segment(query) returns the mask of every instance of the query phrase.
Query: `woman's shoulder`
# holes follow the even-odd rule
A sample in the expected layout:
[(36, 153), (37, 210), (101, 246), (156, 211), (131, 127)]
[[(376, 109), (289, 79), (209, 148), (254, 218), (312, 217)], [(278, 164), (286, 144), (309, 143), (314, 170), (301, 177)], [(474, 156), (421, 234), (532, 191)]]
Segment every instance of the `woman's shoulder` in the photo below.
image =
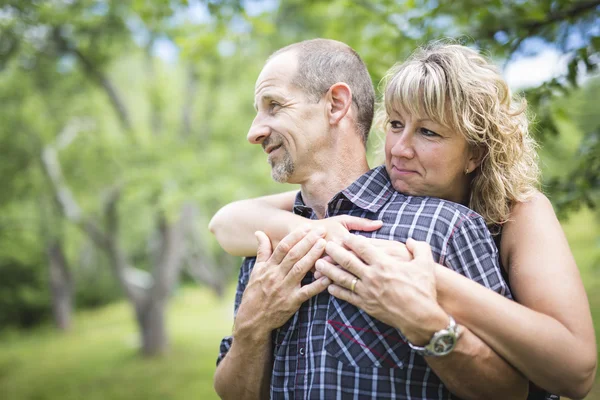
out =
[(557, 219), (552, 204), (547, 196), (540, 191), (536, 190), (527, 200), (514, 203), (511, 209), (509, 219), (506, 224), (505, 228), (509, 227), (513, 225), (527, 222), (544, 220), (553, 221)]
[(518, 202), (513, 205), (509, 219), (502, 227), (502, 238), (500, 246), (500, 250), (502, 255), (502, 260), (505, 265), (511, 265), (514, 257), (517, 253), (522, 254), (538, 251), (547, 251), (549, 247), (557, 246), (563, 248), (562, 244), (565, 240), (563, 231), (555, 213), (552, 205), (547, 196), (537, 190), (527, 201)]

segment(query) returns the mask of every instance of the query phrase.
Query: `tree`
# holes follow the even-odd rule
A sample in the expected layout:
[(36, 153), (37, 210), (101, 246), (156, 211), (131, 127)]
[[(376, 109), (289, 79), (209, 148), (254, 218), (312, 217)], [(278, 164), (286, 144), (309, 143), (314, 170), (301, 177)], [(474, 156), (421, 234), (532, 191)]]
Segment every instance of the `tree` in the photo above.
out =
[[(112, 1), (57, 2), (23, 2), (4, 6), (2, 25), (3, 52), (1, 59), (4, 69), (31, 84), (36, 94), (27, 97), (43, 103), (36, 108), (43, 111), (49, 122), (13, 113), (14, 123), (24, 125), (35, 144), (28, 149), (28, 155), (40, 160), (31, 168), (46, 177), (46, 184), (37, 190), (53, 197), (58, 211), (106, 254), (115, 276), (134, 308), (140, 331), (143, 354), (152, 355), (165, 351), (168, 344), (164, 314), (169, 295), (177, 284), (182, 268), (186, 265), (193, 276), (222, 291), (223, 281), (209, 249), (203, 248), (196, 230), (200, 208), (191, 202), (193, 189), (180, 190), (193, 177), (178, 173), (177, 168), (195, 166), (170, 162), (173, 154), (188, 162), (198, 142), (183, 142), (172, 126), (162, 122), (167, 107), (161, 94), (151, 92), (157, 78), (153, 66), (155, 59), (146, 51), (146, 69), (151, 105), (148, 115), (149, 129), (142, 122), (137, 125), (122, 88), (115, 82), (108, 71), (117, 56), (134, 49), (133, 33), (148, 33), (151, 39), (145, 48), (151, 47), (154, 35), (165, 34), (155, 21), (172, 15), (171, 2), (156, 2), (147, 9), (144, 3)], [(71, 306), (72, 280), (61, 238), (53, 224), (42, 222), (48, 243), (47, 252), (57, 324), (66, 327)], [(132, 249), (122, 236), (124, 209), (134, 207), (146, 214), (145, 231), (136, 233), (140, 239), (150, 241), (147, 251), (140, 251), (137, 242)], [(150, 21), (136, 32), (128, 30), (127, 21), (141, 16)], [(132, 267), (140, 253), (145, 253), (146, 260), (136, 262), (141, 268)], [(147, 179), (143, 189), (135, 188), (140, 179)], [(101, 118), (111, 112), (115, 119)], [(136, 236), (129, 228), (128, 237)], [(11, 97), (8, 102), (14, 104), (16, 99)], [(137, 196), (136, 200), (131, 204), (131, 196)], [(95, 139), (91, 132), (100, 133)], [(156, 174), (157, 165), (163, 170)], [(118, 132), (111, 136), (106, 132)]]

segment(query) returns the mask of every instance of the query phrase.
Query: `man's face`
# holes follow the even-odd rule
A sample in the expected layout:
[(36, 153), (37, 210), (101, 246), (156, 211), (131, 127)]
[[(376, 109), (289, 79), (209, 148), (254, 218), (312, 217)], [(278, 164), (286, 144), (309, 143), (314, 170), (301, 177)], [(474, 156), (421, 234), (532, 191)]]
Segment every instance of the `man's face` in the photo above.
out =
[(279, 182), (301, 183), (305, 174), (305, 170), (310, 168), (312, 155), (321, 144), (327, 124), (324, 118), (324, 111), (321, 102), (317, 103), (311, 102), (304, 91), (291, 83), (297, 71), (297, 58), (293, 52), (286, 52), (275, 57), (266, 64), (257, 80), (255, 88), (255, 106), (257, 113), (248, 134), (248, 140), (254, 144), (260, 144), (268, 155), (268, 161), (272, 168), (272, 178)]

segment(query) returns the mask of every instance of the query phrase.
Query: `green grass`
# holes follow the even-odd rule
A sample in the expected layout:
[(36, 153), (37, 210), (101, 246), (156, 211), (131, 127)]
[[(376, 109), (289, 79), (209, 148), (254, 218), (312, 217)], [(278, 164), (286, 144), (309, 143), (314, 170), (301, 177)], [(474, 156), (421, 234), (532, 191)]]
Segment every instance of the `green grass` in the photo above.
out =
[(114, 399), (211, 399), (218, 398), (211, 387), (220, 338), (230, 331), (233, 293), (228, 293), (226, 300), (220, 301), (207, 291), (200, 289), (186, 289), (180, 291), (170, 303), (168, 327), (171, 338), (171, 349), (168, 355), (153, 359), (146, 359), (139, 356), (137, 335), (130, 307), (123, 302), (97, 310), (77, 313), (73, 331), (66, 334), (60, 334), (47, 327), (27, 333), (14, 332), (5, 334), (0, 340), (0, 398), (4, 400), (83, 399), (87, 400)]
[[(220, 338), (229, 333), (231, 328), (233, 289), (221, 301), (205, 289), (184, 288), (176, 294), (169, 306), (168, 325), (171, 341), (171, 349), (167, 356), (147, 360), (138, 355), (138, 337), (129, 305), (123, 302), (92, 311), (77, 312), (73, 330), (66, 334), (60, 334), (48, 326), (25, 332), (5, 332), (0, 338), (0, 400), (33, 400), (56, 399), (66, 400), (143, 399), (217, 399), (212, 387), (212, 379)], [(563, 224), (587, 289), (597, 332), (600, 332), (600, 246), (600, 227), (596, 218), (591, 212), (585, 210), (574, 215)], [(600, 400), (600, 378), (596, 386), (588, 400)]]

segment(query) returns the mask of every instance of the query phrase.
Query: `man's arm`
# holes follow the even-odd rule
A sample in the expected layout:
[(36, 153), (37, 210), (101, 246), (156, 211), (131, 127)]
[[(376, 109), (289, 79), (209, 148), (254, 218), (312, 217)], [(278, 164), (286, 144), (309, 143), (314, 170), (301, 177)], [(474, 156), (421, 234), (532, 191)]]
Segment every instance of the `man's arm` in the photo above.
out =
[[(440, 379), (451, 392), (464, 399), (526, 399), (528, 392), (528, 382), (523, 375), (509, 364), (496, 353), (483, 341), (464, 326), (459, 326), (460, 337), (455, 347), (449, 355), (438, 357), (424, 357), (428, 364)], [(422, 324), (411, 328), (407, 326), (405, 335), (411, 343), (420, 346), (426, 345), (436, 331), (444, 329), (448, 326), (449, 318), (447, 314), (440, 309), (435, 312), (435, 305), (430, 312), (425, 312), (428, 324)]]
[(464, 399), (526, 399), (528, 392), (528, 382), (523, 376), (496, 353), (486, 344), (464, 326), (459, 326), (462, 331), (461, 336), (456, 346), (450, 355), (442, 357), (424, 357), (427, 363), (451, 392)]
[(272, 355), (271, 332), (253, 330), (248, 324), (243, 327), (235, 326), (231, 346), (226, 355), (218, 365), (214, 378), (214, 389), (222, 399), (265, 399), (269, 397), (269, 392), (272, 363)]
[[(374, 317), (400, 330), (411, 343), (418, 345), (427, 344), (435, 332), (448, 326), (449, 317), (436, 301), (435, 264), (428, 244), (409, 240), (406, 245), (415, 258), (407, 262), (391, 256), (382, 250), (370, 244), (368, 239), (351, 234), (344, 243), (356, 256), (335, 243), (327, 243), (327, 252), (343, 269), (321, 260), (317, 263), (317, 270), (336, 283), (328, 288), (332, 295), (355, 305)], [(466, 399), (518, 399), (527, 397), (527, 380), (480, 339), (466, 329), (453, 352), (443, 357), (425, 357), (427, 362), (452, 393)], [(350, 289), (355, 276), (359, 278), (353, 293)]]
[[(527, 396), (528, 380), (517, 370), (494, 351), (480, 338), (468, 330), (465, 336), (461, 338), (452, 354), (452, 358), (441, 357), (437, 358), (426, 357), (426, 361), (450, 389), (460, 387), (464, 397), (472, 398), (523, 398)], [(505, 296), (510, 296), (510, 291), (506, 283), (502, 278), (495, 245), (483, 221), (479, 217), (465, 220), (454, 228), (440, 261), (444, 262), (445, 266), (462, 274), (474, 281)], [(428, 250), (425, 245), (412, 242), (410, 247), (416, 252)], [(492, 387), (496, 394), (488, 392), (484, 397), (483, 392), (487, 387)], [(459, 364), (463, 374), (456, 375), (456, 368)], [(503, 395), (502, 390), (508, 390)], [(510, 395), (511, 387), (513, 391)]]
[(231, 346), (217, 367), (214, 379), (214, 389), (223, 399), (252, 399), (268, 397), (272, 365), (271, 356), (272, 349), (271, 332), (285, 323), (300, 307), (302, 303), (325, 289), (329, 283), (328, 279), (323, 278), (302, 287), (301, 281), (324, 251), (325, 241), (320, 236), (324, 235), (324, 231), (310, 232), (308, 228), (303, 228), (293, 232), (281, 241), (271, 255), (270, 241), (264, 233), (258, 231), (259, 247), (257, 260), (241, 298), (235, 300), (239, 305), (235, 319), (235, 325)]

